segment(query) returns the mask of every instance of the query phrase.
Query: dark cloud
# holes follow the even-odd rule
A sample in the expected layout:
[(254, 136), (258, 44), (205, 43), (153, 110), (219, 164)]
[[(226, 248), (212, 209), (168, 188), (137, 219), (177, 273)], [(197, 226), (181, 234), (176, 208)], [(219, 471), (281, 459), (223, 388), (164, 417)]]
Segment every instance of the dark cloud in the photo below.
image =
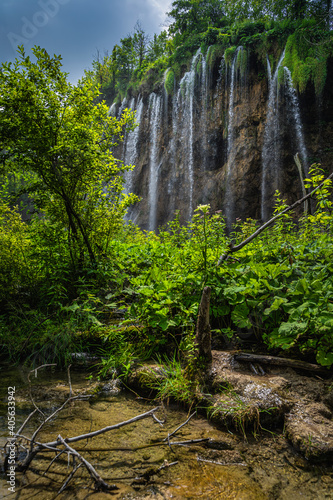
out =
[(140, 20), (143, 29), (151, 35), (160, 32), (166, 19), (171, 0), (0, 0), (0, 62), (15, 60), (16, 54), (16, 46), (23, 43), (27, 52), (35, 45), (39, 45), (52, 54), (62, 54), (64, 70), (70, 73), (70, 79), (74, 82), (83, 75), (84, 69), (90, 68), (94, 56), (98, 49), (102, 54), (106, 49), (110, 52), (115, 44), (132, 31), (137, 20)]

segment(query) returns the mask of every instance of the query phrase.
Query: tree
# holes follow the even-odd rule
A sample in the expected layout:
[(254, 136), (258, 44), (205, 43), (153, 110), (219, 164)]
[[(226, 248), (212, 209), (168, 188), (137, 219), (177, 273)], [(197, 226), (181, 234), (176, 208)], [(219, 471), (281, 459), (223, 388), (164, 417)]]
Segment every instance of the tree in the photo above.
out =
[(135, 54), (136, 54), (137, 66), (140, 70), (142, 66), (145, 57), (146, 57), (148, 50), (150, 38), (144, 31), (139, 21), (138, 20), (134, 28), (133, 42), (133, 46)]
[(150, 41), (149, 46), (147, 57), (150, 62), (153, 62), (162, 56), (167, 55), (171, 55), (170, 46), (171, 40), (168, 40), (168, 35), (166, 31), (162, 31), (159, 35), (154, 34), (153, 39)]
[(35, 46), (32, 51), (36, 59), (35, 63), (25, 53), (23, 47), (18, 47), (19, 56), (14, 63), (3, 63), (0, 68), (0, 159), (4, 173), (19, 171), (28, 171), (35, 175), (35, 182), (29, 187), (35, 203), (44, 217), (57, 224), (62, 234), (67, 233), (73, 263), (83, 262), (87, 253), (92, 264), (96, 261), (97, 253), (105, 250), (112, 232), (121, 224), (125, 210), (136, 197), (123, 195), (123, 183), (122, 172), (128, 168), (113, 156), (112, 150), (122, 138), (126, 128), (133, 126), (134, 116), (128, 111), (123, 114), (121, 120), (108, 116), (108, 108), (105, 103), (93, 104), (99, 92), (91, 78), (83, 79), (76, 87), (67, 81), (67, 74), (61, 71), (61, 56), (51, 56), (43, 49)]
[(244, 21), (250, 19), (254, 20), (267, 19), (283, 20), (287, 18), (296, 20), (308, 18), (313, 18), (325, 21), (326, 25), (329, 25), (332, 7), (332, 0), (223, 0), (226, 14), (232, 23)]
[(206, 31), (209, 26), (219, 27), (222, 21), (225, 16), (224, 3), (219, 0), (175, 0), (172, 4), (172, 10), (167, 14), (175, 20), (169, 27), (169, 31), (172, 35), (178, 33), (182, 35), (188, 35), (194, 33), (200, 33)]

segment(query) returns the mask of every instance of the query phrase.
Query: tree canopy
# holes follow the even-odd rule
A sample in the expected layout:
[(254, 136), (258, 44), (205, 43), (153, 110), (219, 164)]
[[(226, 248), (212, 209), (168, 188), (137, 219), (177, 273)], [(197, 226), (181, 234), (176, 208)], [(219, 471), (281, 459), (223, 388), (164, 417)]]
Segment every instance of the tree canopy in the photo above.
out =
[(168, 14), (173, 20), (170, 26), (170, 33), (174, 33), (187, 34), (204, 31), (210, 26), (220, 27), (227, 20), (229, 24), (246, 20), (263, 20), (274, 19), (272, 20), (315, 18), (322, 19), (329, 24), (332, 5), (332, 0), (217, 0), (176, 0), (172, 2), (172, 8)]
[(60, 236), (66, 233), (73, 261), (83, 260), (86, 252), (93, 263), (97, 252), (106, 250), (101, 245), (107, 245), (111, 234), (121, 222), (127, 206), (133, 201), (134, 197), (123, 195), (123, 180), (121, 174), (127, 167), (114, 157), (112, 150), (123, 137), (126, 127), (133, 127), (134, 116), (129, 112), (125, 112), (120, 120), (108, 115), (108, 108), (104, 102), (93, 105), (99, 91), (91, 80), (87, 79), (74, 86), (67, 81), (67, 74), (61, 71), (61, 56), (50, 57), (47, 52), (39, 47), (33, 48), (34, 63), (21, 46), (18, 51), (19, 55), (14, 64), (4, 62), (0, 69), (0, 154), (3, 174), (17, 172), (30, 172), (33, 176), (28, 189), (36, 208), (57, 225)]

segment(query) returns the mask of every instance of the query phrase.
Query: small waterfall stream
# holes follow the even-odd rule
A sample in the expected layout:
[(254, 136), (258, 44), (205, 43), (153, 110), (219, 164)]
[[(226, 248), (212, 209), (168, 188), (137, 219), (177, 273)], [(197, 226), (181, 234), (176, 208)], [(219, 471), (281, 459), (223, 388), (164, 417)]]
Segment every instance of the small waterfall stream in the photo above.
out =
[(284, 67), (284, 72), (287, 84), (286, 88), (291, 104), (292, 110), (292, 114), (294, 121), (297, 143), (297, 148), (298, 150), (294, 152), (299, 154), (303, 167), (303, 171), (307, 176), (309, 166), (308, 163), (308, 157), (306, 148), (305, 144), (304, 135), (297, 94), (295, 89), (293, 85), (290, 70), (286, 67)]
[[(142, 116), (143, 108), (143, 102), (142, 97), (139, 96), (138, 101), (136, 107), (134, 98), (131, 100), (129, 108), (136, 111), (136, 121), (137, 125), (135, 129), (128, 132), (125, 141), (126, 149), (125, 147), (124, 161), (125, 165), (135, 165), (138, 158), (138, 144), (140, 129), (140, 125)], [(133, 177), (135, 171), (131, 170), (124, 173), (125, 181), (124, 192), (128, 194), (133, 191)]]
[[(285, 54), (285, 51), (283, 51), (273, 76), (268, 58), (267, 63), (269, 83), (269, 91), (262, 157), (261, 219), (265, 222), (271, 214), (267, 211), (272, 204), (272, 196), (277, 189), (281, 190), (282, 186), (280, 181), (282, 162), (283, 138), (280, 128), (280, 120), (281, 108), (279, 100), (279, 71), (282, 65)], [(299, 107), (298, 97), (292, 82), (291, 73), (287, 67), (283, 67), (284, 77), (284, 86), (283, 91), (288, 100), (283, 104), (291, 108), (287, 110), (291, 113), (294, 130), (296, 137), (293, 154), (299, 153), (304, 173), (307, 174), (308, 170), (308, 159)], [(293, 131), (289, 131), (291, 136)]]
[(285, 55), (285, 51), (283, 51), (273, 75), (268, 57), (267, 58), (267, 65), (269, 88), (265, 129), (262, 153), (262, 169), (261, 192), (261, 220), (266, 221), (268, 216), (267, 207), (271, 205), (272, 194), (279, 188), (279, 178), (281, 159), (281, 152), (282, 148), (280, 132), (279, 115), (279, 93), (278, 76), (281, 65)]
[(202, 130), (201, 151), (201, 168), (206, 171), (208, 164), (208, 96), (209, 74), (207, 62), (207, 58), (210, 50), (209, 46), (205, 57), (202, 53), (201, 68), (201, 87), (200, 91), (201, 105), (201, 124)]
[(230, 74), (229, 100), (228, 115), (228, 125), (227, 148), (227, 160), (226, 181), (224, 205), (225, 214), (229, 230), (234, 217), (234, 195), (231, 186), (231, 178), (233, 169), (235, 166), (235, 162), (236, 152), (234, 147), (235, 131), (234, 127), (235, 109), (235, 95), (237, 79), (237, 73), (238, 69), (237, 64), (238, 56), (239, 52), (243, 50), (243, 46), (239, 46), (234, 55), (231, 67)]
[(193, 209), (193, 198), (194, 176), (194, 146), (193, 141), (194, 129), (194, 97), (196, 73), (196, 68), (201, 56), (201, 49), (198, 49), (192, 60), (190, 71), (186, 72), (180, 82), (177, 99), (177, 107), (182, 109), (182, 117), (178, 121), (178, 128), (177, 132), (180, 131), (182, 137), (183, 151), (183, 158), (187, 165), (187, 181), (186, 179), (188, 196), (188, 219), (192, 219)]
[(152, 231), (156, 229), (157, 209), (157, 198), (158, 176), (158, 171), (160, 166), (159, 161), (159, 146), (158, 139), (161, 127), (162, 113), (163, 107), (162, 98), (153, 92), (149, 97), (150, 117), (150, 147), (149, 170), (148, 193), (149, 217), (149, 230)]

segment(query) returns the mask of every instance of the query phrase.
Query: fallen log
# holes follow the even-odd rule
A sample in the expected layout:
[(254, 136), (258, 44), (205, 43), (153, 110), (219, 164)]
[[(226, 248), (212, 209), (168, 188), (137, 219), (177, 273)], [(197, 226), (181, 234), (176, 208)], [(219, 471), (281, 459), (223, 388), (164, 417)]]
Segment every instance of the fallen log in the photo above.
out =
[(299, 369), (319, 373), (323, 373), (327, 374), (330, 372), (328, 370), (318, 365), (313, 364), (299, 360), (297, 360), (286, 358), (282, 358), (273, 356), (245, 353), (239, 353), (234, 355), (234, 360), (241, 362), (258, 363), (275, 365), (280, 366), (290, 367), (294, 369)]

